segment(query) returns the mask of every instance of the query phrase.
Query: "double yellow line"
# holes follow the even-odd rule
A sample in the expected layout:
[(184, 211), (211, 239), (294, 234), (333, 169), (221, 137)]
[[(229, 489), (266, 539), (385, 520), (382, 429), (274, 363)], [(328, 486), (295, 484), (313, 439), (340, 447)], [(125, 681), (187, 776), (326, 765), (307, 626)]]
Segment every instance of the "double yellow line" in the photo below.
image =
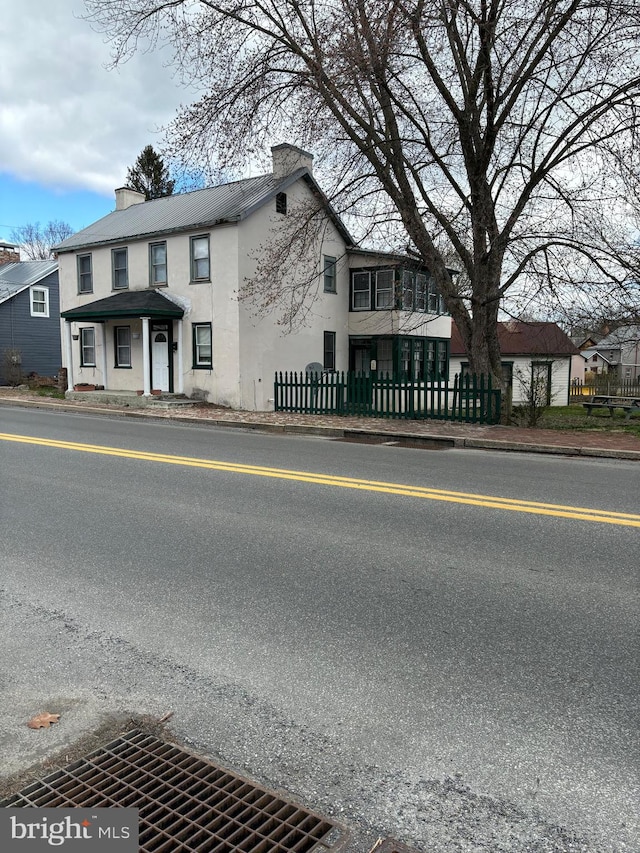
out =
[(96, 445), (0, 433), (0, 440), (10, 442), (43, 446), (59, 449), (132, 459), (143, 461), (184, 466), (321, 485), (469, 505), (481, 507), (634, 527), (640, 527), (640, 515), (506, 498), (393, 483), (292, 470), (146, 452)]

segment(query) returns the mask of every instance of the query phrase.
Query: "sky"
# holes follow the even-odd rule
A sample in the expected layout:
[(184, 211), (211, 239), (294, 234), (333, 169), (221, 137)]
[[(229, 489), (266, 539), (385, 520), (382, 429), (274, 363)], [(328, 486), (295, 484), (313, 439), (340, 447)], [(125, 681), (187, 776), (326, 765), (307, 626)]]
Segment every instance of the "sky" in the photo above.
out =
[(85, 10), (81, 0), (0, 0), (0, 223), (0, 240), (10, 240), (11, 230), (26, 224), (56, 220), (68, 223), (75, 232), (111, 212), (115, 206), (114, 190), (124, 184), (127, 172), (147, 143), (159, 149), (162, 143), (161, 128), (172, 119), (178, 106), (193, 99), (179, 83), (162, 52), (138, 54), (117, 70), (107, 70), (110, 54), (105, 38), (81, 18)]

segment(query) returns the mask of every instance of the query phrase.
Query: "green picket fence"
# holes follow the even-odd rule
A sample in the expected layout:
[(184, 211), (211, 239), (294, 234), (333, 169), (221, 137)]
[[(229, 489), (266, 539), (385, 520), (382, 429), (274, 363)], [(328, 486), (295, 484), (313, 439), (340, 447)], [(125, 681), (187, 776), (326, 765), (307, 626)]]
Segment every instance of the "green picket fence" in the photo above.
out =
[(475, 423), (499, 423), (501, 410), (501, 391), (492, 387), (491, 377), (468, 375), (462, 376), (456, 375), (452, 384), (447, 380), (406, 380), (384, 375), (332, 371), (314, 373), (276, 372), (274, 386), (275, 411), (322, 415), (355, 415), (386, 418), (433, 419)]

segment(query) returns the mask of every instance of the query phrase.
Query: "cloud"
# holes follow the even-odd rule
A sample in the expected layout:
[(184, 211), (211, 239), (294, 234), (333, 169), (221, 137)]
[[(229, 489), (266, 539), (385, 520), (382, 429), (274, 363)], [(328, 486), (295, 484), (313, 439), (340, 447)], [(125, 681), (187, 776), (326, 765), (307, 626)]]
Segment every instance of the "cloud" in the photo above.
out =
[(168, 55), (160, 53), (138, 54), (117, 70), (105, 70), (109, 60), (109, 47), (81, 16), (85, 10), (80, 0), (23, 0), (19, 3), (7, 4), (0, 19), (0, 37), (3, 47), (0, 57), (0, 170), (19, 178), (34, 181), (57, 190), (84, 189), (109, 195), (124, 182), (126, 171), (146, 144), (161, 145), (160, 128), (171, 120), (179, 104), (189, 98), (164, 63)]

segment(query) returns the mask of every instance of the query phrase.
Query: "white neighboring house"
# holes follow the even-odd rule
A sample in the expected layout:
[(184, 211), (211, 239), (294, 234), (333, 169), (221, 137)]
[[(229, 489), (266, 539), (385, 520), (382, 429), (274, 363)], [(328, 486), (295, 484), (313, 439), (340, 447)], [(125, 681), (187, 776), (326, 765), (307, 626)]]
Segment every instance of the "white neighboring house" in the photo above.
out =
[[(539, 322), (509, 321), (498, 323), (498, 335), (501, 352), (501, 359), (504, 381), (512, 390), (512, 402), (517, 405), (526, 402), (526, 384), (530, 382), (534, 370), (538, 376), (546, 376), (546, 395), (550, 405), (565, 406), (569, 404), (569, 390), (572, 374), (572, 359), (581, 358), (580, 352), (570, 339), (554, 322)], [(459, 332), (454, 324), (452, 333), (450, 367), (450, 381), (454, 375), (468, 371), (468, 361)]]
[[(358, 249), (317, 185), (312, 173), (312, 155), (288, 144), (272, 148), (273, 170), (270, 174), (146, 202), (141, 194), (127, 188), (116, 190), (116, 210), (58, 245), (64, 364), (68, 371), (68, 394), (77, 383), (96, 384), (108, 390), (138, 390), (148, 397), (153, 390), (181, 394), (240, 409), (267, 410), (273, 407), (273, 384), (276, 371), (304, 371), (309, 364), (320, 364), (324, 370), (370, 369), (429, 377), (447, 374), (451, 321), (427, 274), (408, 257)], [(288, 274), (312, 281), (306, 324), (298, 331), (286, 333), (274, 314), (258, 315), (250, 300), (238, 297), (243, 284), (255, 276), (259, 256), (282, 235), (298, 209), (321, 199), (323, 223)]]

